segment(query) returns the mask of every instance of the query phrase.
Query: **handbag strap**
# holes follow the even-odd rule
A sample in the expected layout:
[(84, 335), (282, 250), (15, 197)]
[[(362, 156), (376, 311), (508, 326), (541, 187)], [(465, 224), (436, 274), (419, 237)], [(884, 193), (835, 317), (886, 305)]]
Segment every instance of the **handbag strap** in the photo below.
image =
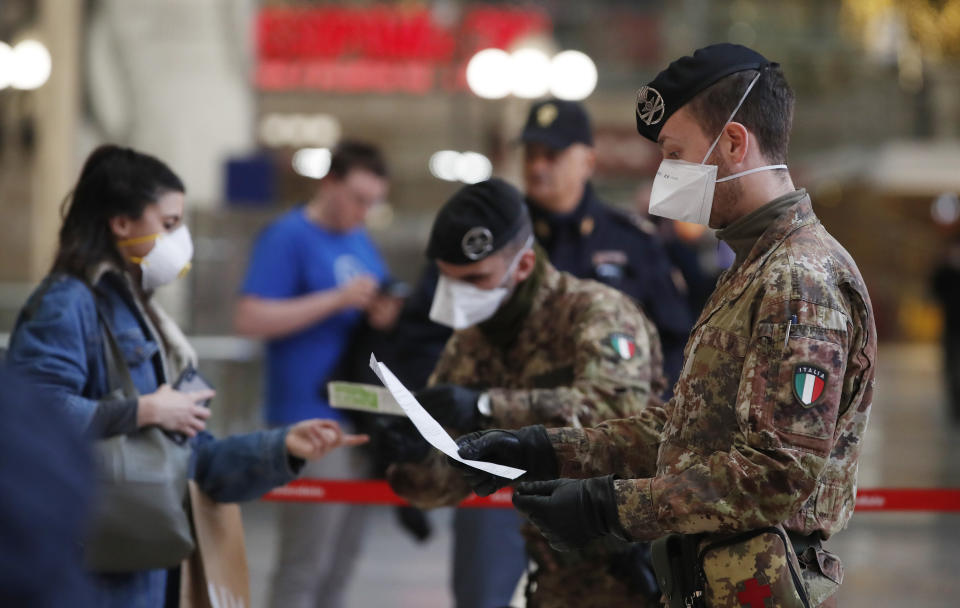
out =
[(99, 292), (92, 286), (84, 282), (91, 292), (96, 308), (103, 343), (106, 347), (104, 351), (108, 374), (108, 381), (111, 393), (119, 388), (126, 399), (133, 399), (139, 397), (139, 393), (134, 384), (131, 373), (114, 334), (111, 328), (104, 308), (98, 296)]

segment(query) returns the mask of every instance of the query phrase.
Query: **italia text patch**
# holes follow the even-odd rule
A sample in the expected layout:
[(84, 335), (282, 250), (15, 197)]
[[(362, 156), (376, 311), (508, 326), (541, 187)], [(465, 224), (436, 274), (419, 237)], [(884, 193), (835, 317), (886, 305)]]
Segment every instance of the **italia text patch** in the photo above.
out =
[(826, 385), (827, 377), (827, 372), (819, 368), (809, 365), (798, 365), (795, 369), (793, 377), (793, 388), (795, 396), (804, 407), (810, 407), (818, 401), (823, 394)]

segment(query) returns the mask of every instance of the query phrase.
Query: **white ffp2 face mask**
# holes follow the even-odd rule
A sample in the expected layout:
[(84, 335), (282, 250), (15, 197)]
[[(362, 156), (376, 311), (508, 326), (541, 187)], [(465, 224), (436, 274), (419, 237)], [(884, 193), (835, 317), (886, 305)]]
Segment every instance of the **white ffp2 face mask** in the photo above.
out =
[[(190, 270), (193, 251), (193, 243), (187, 225), (183, 225), (169, 233), (160, 233), (154, 236), (156, 245), (142, 258), (129, 258), (140, 266), (142, 275), (141, 285), (145, 291), (151, 291), (159, 287), (170, 283), (186, 274)], [(121, 246), (139, 238), (117, 243)]]
[(712, 209), (715, 184), (762, 171), (787, 168), (785, 164), (763, 166), (716, 179), (718, 166), (705, 164), (721, 138), (723, 130), (733, 119), (760, 76), (759, 72), (748, 87), (718, 135), (699, 164), (680, 160), (668, 159), (662, 160), (653, 183), (650, 197), (649, 212), (653, 215), (675, 220), (708, 226)]
[(430, 320), (456, 330), (464, 329), (487, 320), (494, 315), (513, 289), (503, 285), (513, 273), (523, 253), (529, 249), (532, 244), (532, 237), (511, 262), (499, 286), (491, 289), (478, 288), (470, 283), (450, 278), (442, 273), (440, 275), (429, 315)]
[(430, 320), (457, 330), (464, 329), (487, 320), (494, 315), (509, 293), (509, 288), (499, 287), (492, 289), (480, 289), (469, 283), (448, 278), (441, 272), (429, 315)]

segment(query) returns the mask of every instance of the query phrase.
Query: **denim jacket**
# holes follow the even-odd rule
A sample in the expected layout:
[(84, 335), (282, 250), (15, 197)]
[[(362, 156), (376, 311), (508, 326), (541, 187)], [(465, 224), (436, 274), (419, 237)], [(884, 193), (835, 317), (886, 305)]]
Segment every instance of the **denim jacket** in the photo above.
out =
[[(57, 401), (80, 428), (88, 427), (101, 400), (110, 392), (103, 340), (93, 293), (84, 282), (71, 276), (55, 275), (47, 278), (49, 285), (36, 291), (20, 314), (10, 342), (7, 364), (37, 385), (48, 389), (62, 400)], [(286, 427), (217, 439), (208, 433), (201, 433), (191, 440), (192, 452), (190, 475), (204, 492), (220, 503), (250, 500), (293, 479), (300, 467), (288, 457), (285, 446)], [(135, 386), (141, 395), (155, 392), (163, 382), (172, 383), (175, 378), (163, 378), (163, 366), (155, 366), (155, 356), (161, 348), (153, 338), (125, 280), (116, 273), (107, 272), (96, 283), (97, 298), (127, 363)], [(163, 607), (167, 571), (155, 570), (127, 574), (93, 575), (99, 591), (97, 606), (159, 608)]]

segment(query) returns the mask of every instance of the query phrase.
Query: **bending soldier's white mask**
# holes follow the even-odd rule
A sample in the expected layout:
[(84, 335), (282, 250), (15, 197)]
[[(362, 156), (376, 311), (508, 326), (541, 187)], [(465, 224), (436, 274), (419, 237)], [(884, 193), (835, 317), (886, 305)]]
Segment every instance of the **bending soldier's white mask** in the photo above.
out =
[(512, 291), (512, 287), (506, 286), (518, 264), (522, 254), (532, 246), (532, 237), (516, 255), (508, 267), (498, 287), (491, 289), (481, 289), (467, 282), (449, 278), (441, 272), (429, 315), (430, 320), (456, 330), (464, 329), (482, 322), (493, 316)]
[(649, 210), (651, 214), (670, 219), (708, 226), (712, 208), (715, 184), (762, 171), (788, 168), (784, 164), (759, 167), (717, 179), (718, 166), (705, 164), (722, 136), (723, 130), (732, 120), (761, 75), (759, 72), (748, 87), (718, 135), (699, 164), (680, 160), (668, 159), (662, 160), (653, 183), (650, 199)]

